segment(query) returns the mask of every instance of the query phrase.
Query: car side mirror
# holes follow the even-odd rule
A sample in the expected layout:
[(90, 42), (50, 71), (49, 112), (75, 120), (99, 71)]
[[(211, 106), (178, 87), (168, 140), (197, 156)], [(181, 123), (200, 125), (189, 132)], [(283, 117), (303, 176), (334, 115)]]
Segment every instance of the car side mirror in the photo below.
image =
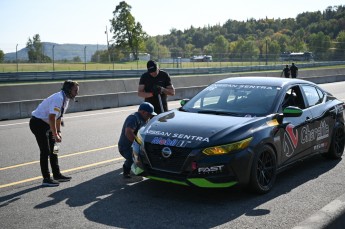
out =
[(285, 108), (284, 107), (283, 113), (284, 117), (300, 117), (302, 115), (303, 111), (303, 110), (297, 107), (293, 106), (289, 106)]
[(191, 99), (183, 99), (180, 101), (180, 105), (183, 106)]

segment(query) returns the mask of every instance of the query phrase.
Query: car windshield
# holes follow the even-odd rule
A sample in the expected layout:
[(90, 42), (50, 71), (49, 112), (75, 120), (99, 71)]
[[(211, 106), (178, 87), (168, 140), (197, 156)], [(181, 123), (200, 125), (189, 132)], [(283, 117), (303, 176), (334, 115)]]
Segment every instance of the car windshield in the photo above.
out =
[(216, 83), (209, 86), (203, 90), (184, 105), (182, 109), (188, 112), (203, 113), (219, 115), (244, 116), (250, 117), (255, 116), (264, 116), (272, 112), (274, 102), (280, 87), (267, 86), (263, 85), (226, 84)]

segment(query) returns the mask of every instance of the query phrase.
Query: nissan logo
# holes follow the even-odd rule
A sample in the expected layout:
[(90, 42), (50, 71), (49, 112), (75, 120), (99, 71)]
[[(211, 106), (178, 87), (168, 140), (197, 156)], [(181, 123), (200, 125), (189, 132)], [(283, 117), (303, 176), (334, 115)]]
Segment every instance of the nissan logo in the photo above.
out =
[(161, 152), (162, 152), (162, 156), (165, 158), (169, 158), (171, 156), (172, 152), (170, 148), (168, 147), (164, 147)]

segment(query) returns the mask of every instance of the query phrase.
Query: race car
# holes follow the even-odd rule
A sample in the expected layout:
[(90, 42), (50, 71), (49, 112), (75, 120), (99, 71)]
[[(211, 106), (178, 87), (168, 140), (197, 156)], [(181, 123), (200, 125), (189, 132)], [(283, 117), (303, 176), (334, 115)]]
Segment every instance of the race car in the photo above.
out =
[(210, 85), (189, 100), (185, 99), (181, 101), (181, 107), (161, 114), (151, 119), (147, 125), (140, 129), (136, 138), (138, 145), (136, 149), (135, 164), (143, 170), (143, 175), (149, 178), (162, 181), (205, 188), (216, 188), (229, 187), (240, 184), (257, 193), (266, 193), (271, 190), (279, 172), (298, 161), (303, 160), (315, 154), (321, 154), (330, 159), (339, 159), (343, 156), (345, 138), (344, 121), (344, 103), (317, 85), (306, 80), (266, 77), (235, 77), (221, 80)]

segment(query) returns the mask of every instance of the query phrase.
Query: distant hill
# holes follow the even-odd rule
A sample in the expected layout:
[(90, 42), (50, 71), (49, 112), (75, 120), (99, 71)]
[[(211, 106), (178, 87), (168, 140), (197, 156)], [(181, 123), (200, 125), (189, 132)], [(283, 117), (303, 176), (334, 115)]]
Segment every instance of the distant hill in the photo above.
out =
[[(48, 42), (42, 42), (44, 55), (46, 55), (53, 59), (53, 45), (55, 45), (54, 50), (54, 60), (58, 61), (59, 60), (71, 60), (75, 57), (79, 57), (84, 62), (84, 48), (85, 50), (86, 61), (90, 61), (93, 54), (98, 50), (106, 50), (108, 46), (104, 45), (84, 44), (60, 44)], [(18, 60), (28, 60), (27, 47), (17, 51)], [(4, 57), (5, 61), (16, 61), (16, 52), (11, 53), (6, 53)]]

